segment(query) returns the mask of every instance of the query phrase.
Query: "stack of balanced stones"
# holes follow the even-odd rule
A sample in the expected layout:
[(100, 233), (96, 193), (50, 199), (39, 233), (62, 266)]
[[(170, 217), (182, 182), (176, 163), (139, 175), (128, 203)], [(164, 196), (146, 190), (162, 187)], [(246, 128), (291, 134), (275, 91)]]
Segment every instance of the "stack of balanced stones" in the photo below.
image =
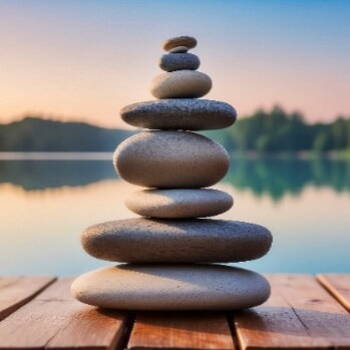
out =
[(227, 172), (229, 165), (229, 156), (222, 146), (208, 138), (191, 131), (224, 128), (232, 125), (236, 118), (236, 110), (227, 103), (199, 98), (205, 95), (211, 88), (211, 79), (205, 74), (197, 71), (200, 62), (197, 56), (187, 51), (196, 46), (196, 40), (191, 37), (183, 36), (170, 39), (164, 43), (164, 49), (169, 52), (161, 57), (160, 66), (165, 71), (154, 79), (151, 91), (158, 100), (133, 104), (122, 109), (121, 114), (123, 120), (131, 125), (147, 129), (127, 139), (118, 146), (114, 158), (115, 167), (124, 180), (146, 188), (132, 193), (126, 201), (127, 208), (143, 217), (107, 222), (90, 227), (82, 234), (82, 244), (86, 251), (95, 258), (125, 263), (92, 271), (77, 278), (72, 285), (72, 292), (78, 300), (88, 304), (106, 308), (140, 310), (243, 309), (260, 304), (269, 297), (270, 286), (263, 276), (245, 269), (211, 263), (239, 262), (259, 258), (269, 251), (272, 240), (270, 232), (264, 227), (250, 223), (203, 218), (223, 213), (231, 208), (234, 199), (228, 194), (218, 190), (205, 188), (218, 182)]

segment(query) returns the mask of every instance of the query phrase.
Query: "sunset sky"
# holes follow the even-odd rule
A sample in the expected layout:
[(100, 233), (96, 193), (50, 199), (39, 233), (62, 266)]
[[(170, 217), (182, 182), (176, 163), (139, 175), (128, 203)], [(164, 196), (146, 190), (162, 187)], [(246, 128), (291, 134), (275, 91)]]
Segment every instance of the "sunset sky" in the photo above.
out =
[(27, 114), (38, 114), (65, 120), (81, 120), (109, 127), (125, 127), (118, 117), (118, 110), (126, 104), (153, 99), (148, 90), (151, 79), (162, 71), (158, 67), (158, 59), (162, 55), (161, 44), (168, 37), (184, 34), (193, 35), (198, 39), (198, 45), (193, 51), (202, 59), (200, 70), (210, 75), (213, 81), (213, 90), (205, 97), (226, 101), (234, 105), (241, 115), (247, 114), (259, 107), (269, 107), (276, 103), (283, 105), (288, 111), (297, 109), (304, 112), (309, 121), (334, 119), (337, 114), (350, 115), (350, 1), (324, 0), (293, 1), (229, 0), (224, 1), (208, 0), (161, 0), (133, 1), (81, 0), (60, 1), (2, 0), (0, 4), (0, 122), (7, 122)]

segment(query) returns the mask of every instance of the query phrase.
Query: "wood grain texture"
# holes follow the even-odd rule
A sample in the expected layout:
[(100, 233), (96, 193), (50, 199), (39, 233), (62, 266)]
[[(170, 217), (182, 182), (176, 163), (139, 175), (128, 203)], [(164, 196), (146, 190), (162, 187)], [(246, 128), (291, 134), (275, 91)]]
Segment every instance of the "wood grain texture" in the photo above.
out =
[[(3, 319), (0, 323), (0, 350), (41, 349), (61, 350), (65, 349), (116, 350), (124, 349), (126, 344), (129, 350), (146, 349), (191, 349), (195, 350), (208, 349), (235, 349), (236, 340), (243, 349), (350, 349), (350, 315), (345, 308), (350, 308), (350, 275), (328, 275), (314, 277), (306, 275), (267, 275), (272, 287), (272, 296), (264, 305), (229, 315), (229, 323), (225, 314), (221, 312), (151, 312), (137, 313), (135, 324), (128, 343), (127, 338), (131, 329), (131, 318), (122, 312), (102, 310), (80, 303), (72, 298), (69, 290), (71, 279), (60, 279), (56, 281), (51, 277), (12, 277), (0, 278), (0, 315)], [(231, 326), (235, 341), (233, 341), (229, 326)]]
[(125, 314), (111, 311), (101, 311), (95, 308), (81, 303), (73, 299), (70, 295), (69, 290), (72, 279), (60, 279), (31, 301), (5, 319), (0, 324), (0, 349), (42, 349), (46, 348), (51, 349), (113, 349), (119, 346), (124, 334), (124, 328), (127, 318)]
[(22, 306), (33, 298), (39, 293), (43, 290), (49, 285), (55, 281), (55, 277), (45, 276), (36, 276), (28, 277), (21, 276), (17, 277), (0, 277), (0, 321), (2, 320)]
[(271, 284), (272, 290), (271, 298), (262, 306), (236, 313), (235, 318), (235, 325), (238, 339), (242, 349), (296, 349), (300, 348), (307, 349), (318, 349), (329, 348), (350, 349), (350, 317), (344, 308), (321, 287), (314, 277), (306, 275), (269, 275), (268, 278)]
[(149, 312), (137, 314), (135, 322), (128, 345), (128, 349), (224, 349), (235, 349), (226, 316), (222, 313), (204, 312), (158, 312), (156, 313)]
[(329, 293), (333, 295), (338, 301), (340, 303), (350, 312), (350, 274), (318, 274), (317, 277), (318, 281), (327, 289)]

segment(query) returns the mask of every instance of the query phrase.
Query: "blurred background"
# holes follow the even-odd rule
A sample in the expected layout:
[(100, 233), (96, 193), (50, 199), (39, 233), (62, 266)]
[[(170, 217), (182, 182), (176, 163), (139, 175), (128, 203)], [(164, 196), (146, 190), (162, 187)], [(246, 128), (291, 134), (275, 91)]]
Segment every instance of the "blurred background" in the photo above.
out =
[(256, 222), (268, 227), (275, 236), (271, 253), (257, 261), (239, 264), (263, 272), (350, 272), (349, 246), (350, 210), (350, 28), (348, 21), (350, 2), (337, 0), (281, 1), (238, 0), (234, 1), (201, 0), (110, 1), (106, 0), (62, 1), (5, 0), (0, 2), (0, 41), (2, 48), (0, 63), (0, 240), (0, 274), (43, 274), (74, 275), (108, 263), (94, 259), (83, 252), (79, 240), (79, 233), (89, 225), (104, 221), (136, 216), (124, 207), (123, 198), (135, 188), (120, 179), (113, 169), (111, 158), (117, 144), (137, 131), (123, 123), (119, 116), (120, 108), (131, 103), (153, 99), (149, 92), (150, 80), (162, 71), (158, 67), (162, 42), (169, 37), (186, 34), (198, 38), (198, 46), (192, 51), (202, 59), (200, 69), (213, 79), (213, 87), (206, 98), (229, 102), (238, 110), (239, 118), (232, 127), (203, 133), (224, 145), (231, 155), (231, 167), (226, 177), (215, 187), (233, 194), (235, 206), (219, 218)]

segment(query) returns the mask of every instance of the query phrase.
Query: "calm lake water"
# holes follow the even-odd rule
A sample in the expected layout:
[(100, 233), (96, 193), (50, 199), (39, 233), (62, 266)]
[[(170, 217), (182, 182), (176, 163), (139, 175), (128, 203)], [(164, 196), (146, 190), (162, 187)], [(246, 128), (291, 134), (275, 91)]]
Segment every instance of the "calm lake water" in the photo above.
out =
[[(112, 263), (97, 260), (87, 255), (80, 246), (79, 237), (81, 231), (89, 225), (109, 220), (136, 217), (123, 204), (123, 199), (134, 187), (117, 178), (108, 155), (101, 155), (99, 160), (80, 159), (80, 155), (71, 155), (69, 160), (59, 160), (62, 156), (56, 155), (54, 160), (43, 160), (45, 156), (33, 156), (31, 160), (23, 160), (21, 155), (14, 160), (12, 155), (6, 155), (0, 162), (0, 191), (1, 209), (0, 232), (1, 241), (0, 252), (0, 274), (47, 274), (72, 275)], [(239, 265), (263, 272), (350, 272), (350, 161), (323, 159), (310, 160), (292, 159), (233, 159), (230, 171), (224, 180), (215, 187), (226, 191), (233, 195), (236, 204), (230, 211), (217, 217), (259, 223), (268, 227), (274, 235), (274, 242), (270, 253), (261, 259)]]

